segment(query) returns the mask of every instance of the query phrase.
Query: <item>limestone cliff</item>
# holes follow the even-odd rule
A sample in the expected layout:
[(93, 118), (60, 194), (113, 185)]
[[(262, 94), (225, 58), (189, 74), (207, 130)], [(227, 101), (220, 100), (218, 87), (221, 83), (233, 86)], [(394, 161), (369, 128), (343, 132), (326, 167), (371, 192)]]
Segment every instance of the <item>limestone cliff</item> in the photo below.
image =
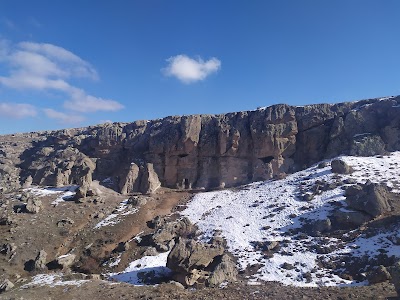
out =
[(0, 159), (0, 177), (3, 182), (11, 178), (19, 178), (21, 185), (35, 184), (60, 186), (71, 184), (90, 184), (93, 178), (124, 194), (135, 192), (151, 193), (160, 186), (181, 189), (206, 189), (228, 187), (271, 178), (303, 168), (318, 161), (342, 154), (363, 155), (374, 155), (389, 151), (400, 150), (400, 96), (346, 103), (311, 105), (298, 107), (281, 104), (251, 111), (214, 115), (173, 116), (151, 121), (106, 124), (84, 128), (25, 134), (1, 136)]

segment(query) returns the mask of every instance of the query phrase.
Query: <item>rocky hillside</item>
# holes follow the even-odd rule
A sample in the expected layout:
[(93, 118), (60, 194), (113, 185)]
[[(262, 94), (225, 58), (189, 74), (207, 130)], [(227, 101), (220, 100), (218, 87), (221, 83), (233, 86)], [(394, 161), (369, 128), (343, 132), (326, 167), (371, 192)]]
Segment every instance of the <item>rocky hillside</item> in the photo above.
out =
[(216, 115), (175, 116), (151, 121), (106, 124), (85, 128), (35, 133), (10, 135), (1, 137), (0, 158), (1, 181), (6, 181), (16, 188), (18, 184), (26, 187), (32, 184), (58, 186), (77, 184), (85, 187), (83, 194), (94, 179), (122, 194), (155, 192), (159, 186), (180, 189), (207, 189), (229, 187), (271, 178), (302, 169), (318, 161), (342, 154), (359, 155), (369, 155), (382, 154), (388, 151), (400, 150), (400, 97), (389, 97), (348, 103), (311, 105), (300, 107), (285, 105), (276, 105), (251, 111)]

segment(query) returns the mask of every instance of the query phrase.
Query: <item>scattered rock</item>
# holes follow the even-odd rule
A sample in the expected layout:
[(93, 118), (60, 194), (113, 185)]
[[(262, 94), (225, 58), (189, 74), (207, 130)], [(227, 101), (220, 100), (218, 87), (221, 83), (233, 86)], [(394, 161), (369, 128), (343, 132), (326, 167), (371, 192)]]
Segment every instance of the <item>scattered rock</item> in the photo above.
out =
[(0, 251), (0, 253), (1, 253), (7, 256), (11, 256), (12, 254), (16, 252), (17, 246), (16, 247), (15, 243), (6, 243), (5, 245), (4, 243)]
[(57, 227), (63, 227), (67, 225), (71, 225), (75, 223), (71, 218), (67, 217), (68, 218), (62, 219), (61, 220), (57, 222)]
[(127, 204), (134, 206), (142, 206), (146, 204), (147, 203), (147, 199), (145, 197), (139, 196), (133, 196), (128, 199)]

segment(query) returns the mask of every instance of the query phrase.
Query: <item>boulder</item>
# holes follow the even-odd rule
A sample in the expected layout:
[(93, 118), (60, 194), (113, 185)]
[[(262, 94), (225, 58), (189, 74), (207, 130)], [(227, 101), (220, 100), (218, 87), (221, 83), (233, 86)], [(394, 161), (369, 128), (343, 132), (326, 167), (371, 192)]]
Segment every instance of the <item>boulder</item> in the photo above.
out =
[(146, 204), (147, 203), (147, 199), (145, 197), (141, 196), (132, 196), (128, 199), (127, 204), (134, 206), (142, 206)]
[(42, 201), (36, 198), (30, 197), (28, 200), (26, 205), (25, 208), (28, 213), (32, 213), (34, 214), (39, 213), (42, 207)]
[(11, 290), (14, 286), (14, 285), (10, 280), (6, 279), (4, 279), (4, 280), (0, 282), (0, 293), (5, 292)]
[(68, 254), (60, 256), (56, 259), (57, 264), (59, 264), (64, 269), (70, 268), (73, 264), (75, 262), (76, 256), (77, 255), (71, 254)]
[(352, 229), (356, 228), (369, 221), (373, 218), (372, 217), (364, 212), (346, 209), (338, 209), (333, 212), (333, 218), (335, 222), (336, 225), (340, 228), (348, 229)]
[(171, 251), (168, 256), (167, 263), (167, 267), (171, 269), (174, 272), (173, 279), (187, 286), (191, 286), (202, 277), (206, 277), (211, 270), (205, 269), (212, 264), (217, 257), (222, 256), (224, 252), (224, 248), (219, 245), (209, 244), (205, 244), (192, 240), (180, 238)]
[(376, 267), (373, 270), (368, 273), (367, 278), (370, 284), (374, 284), (383, 282), (387, 281), (391, 279), (391, 276), (389, 272), (384, 266), (381, 265)]
[(333, 173), (344, 174), (349, 174), (353, 172), (353, 170), (351, 166), (350, 166), (344, 161), (340, 159), (334, 159), (336, 160), (332, 160), (331, 165), (332, 171)]
[(231, 259), (231, 257), (226, 254), (223, 254), (219, 262), (217, 262), (217, 266), (214, 269), (210, 274), (208, 279), (207, 282), (209, 286), (218, 286), (222, 283), (225, 282), (236, 282), (238, 273), (235, 262)]
[(367, 184), (357, 186), (353, 186), (349, 187), (346, 191), (346, 201), (349, 207), (356, 210), (364, 212), (375, 218), (386, 212), (392, 211), (388, 201), (389, 199), (389, 192), (388, 188), (384, 185), (370, 182), (365, 183)]
[(17, 246), (16, 247), (15, 243), (6, 243), (5, 245), (4, 243), (0, 251), (0, 253), (1, 253), (7, 256), (11, 256), (12, 254), (16, 252)]
[(399, 297), (400, 295), (400, 260), (393, 265), (388, 268), (388, 270), (390, 273), (391, 277), (391, 281), (393, 284), (395, 288), (398, 295)]
[(196, 230), (196, 228), (190, 221), (186, 216), (176, 221), (166, 223), (161, 227), (153, 234), (151, 238), (153, 243), (157, 249), (157, 250), (162, 251), (167, 251), (171, 249), (174, 244), (174, 238), (183, 236), (189, 236), (193, 234)]
[(44, 250), (40, 250), (34, 261), (34, 269), (37, 270), (42, 270), (46, 269), (46, 262), (47, 254)]

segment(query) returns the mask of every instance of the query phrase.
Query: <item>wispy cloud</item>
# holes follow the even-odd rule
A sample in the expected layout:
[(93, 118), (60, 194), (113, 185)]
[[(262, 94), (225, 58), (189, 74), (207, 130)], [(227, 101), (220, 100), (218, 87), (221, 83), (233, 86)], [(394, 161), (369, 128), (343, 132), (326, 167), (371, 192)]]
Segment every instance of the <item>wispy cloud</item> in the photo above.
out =
[(60, 112), (53, 109), (48, 108), (43, 110), (47, 117), (53, 119), (57, 120), (58, 123), (65, 124), (78, 124), (84, 121), (85, 119), (84, 117), (79, 115), (75, 115), (74, 113), (67, 114), (67, 113)]
[(18, 119), (19, 119), (27, 117), (34, 117), (37, 115), (37, 111), (35, 107), (29, 104), (21, 103), (12, 103), (0, 102), (0, 116), (5, 118)]
[[(82, 112), (82, 113), (100, 111), (116, 111), (122, 109), (123, 105), (116, 101), (109, 99), (105, 99), (88, 94), (85, 90), (69, 83), (73, 79), (82, 79), (99, 80), (98, 74), (92, 65), (73, 53), (61, 47), (55, 45), (43, 43), (23, 42), (13, 45), (6, 41), (0, 39), (0, 63), (4, 64), (8, 68), (9, 74), (6, 76), (0, 76), (0, 85), (17, 90), (27, 89), (46, 92), (51, 91), (61, 92), (65, 96), (64, 107), (68, 110)], [(51, 118), (58, 112), (58, 118), (63, 119), (61, 112), (46, 110), (46, 115)], [(83, 119), (80, 117), (73, 118), (74, 122)], [(64, 114), (69, 117), (71, 114)]]
[(178, 55), (169, 58), (166, 60), (168, 63), (167, 67), (162, 69), (162, 72), (167, 76), (175, 77), (181, 81), (187, 84), (203, 80), (208, 76), (213, 73), (217, 72), (221, 67), (221, 61), (214, 57), (206, 61), (205, 61), (199, 57), (195, 59), (189, 57), (185, 55)]
[(4, 18), (0, 18), (0, 22), (4, 25), (9, 29), (15, 30), (16, 28), (16, 26), (14, 22), (7, 18), (3, 17)]

